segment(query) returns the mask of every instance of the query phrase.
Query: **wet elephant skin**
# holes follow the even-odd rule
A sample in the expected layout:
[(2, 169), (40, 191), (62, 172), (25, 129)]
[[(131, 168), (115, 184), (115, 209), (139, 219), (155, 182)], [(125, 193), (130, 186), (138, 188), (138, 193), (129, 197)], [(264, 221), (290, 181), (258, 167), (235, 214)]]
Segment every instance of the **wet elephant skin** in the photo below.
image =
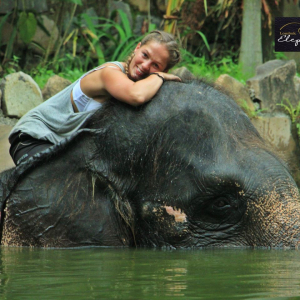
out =
[(299, 198), (298, 189), (284, 162), (273, 153), (259, 135), (245, 114), (230, 97), (213, 87), (202, 82), (180, 83), (166, 82), (152, 101), (137, 108), (113, 100), (107, 103), (90, 118), (85, 127), (75, 135), (30, 159), (16, 168), (1, 175), (2, 214), (2, 245), (52, 247), (106, 246), (191, 248), (206, 247), (288, 247), (297, 248), (299, 239)]

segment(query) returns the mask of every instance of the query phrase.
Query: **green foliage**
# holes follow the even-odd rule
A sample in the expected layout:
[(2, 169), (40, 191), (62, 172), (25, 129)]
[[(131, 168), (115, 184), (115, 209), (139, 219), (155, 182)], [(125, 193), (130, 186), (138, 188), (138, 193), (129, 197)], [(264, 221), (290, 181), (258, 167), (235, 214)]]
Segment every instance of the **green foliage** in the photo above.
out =
[[(142, 38), (142, 36), (135, 35), (132, 30), (128, 19), (126, 15), (123, 11), (118, 10), (113, 13), (111, 19), (101, 18), (96, 19), (102, 23), (95, 25), (93, 18), (85, 14), (79, 15), (74, 23), (75, 27), (64, 40), (64, 47), (57, 58), (43, 62), (29, 72), (38, 85), (42, 88), (50, 77), (56, 74), (72, 81), (76, 80), (85, 72), (90, 69), (107, 61), (119, 60), (120, 61), (125, 60), (128, 55), (133, 51), (137, 44)], [(70, 54), (67, 47), (70, 44), (72, 48), (72, 54)], [(155, 25), (149, 24), (149, 30), (155, 29)], [(27, 15), (24, 17), (27, 22)]]
[(18, 24), (17, 24), (20, 37), (23, 42), (27, 44), (30, 42), (34, 35), (36, 31), (37, 25), (37, 21), (34, 14), (30, 12), (28, 13), (27, 13), (24, 11), (19, 14)]
[[(81, 15), (80, 20), (80, 25), (84, 30), (83, 21), (87, 24), (89, 32), (86, 36), (76, 40), (76, 47), (85, 49), (84, 56), (82, 52), (71, 55), (67, 53), (58, 59), (55, 66), (48, 64), (48, 68), (53, 68), (57, 70), (56, 74), (73, 81), (89, 69), (106, 61), (124, 61), (142, 37), (134, 35), (129, 24), (127, 17), (122, 11), (118, 11), (120, 18), (120, 24), (116, 21), (103, 18), (98, 18), (104, 22), (98, 25), (94, 25), (91, 17), (85, 14)], [(228, 74), (243, 83), (246, 81), (241, 72), (238, 64), (234, 62), (230, 54), (226, 57), (220, 59), (216, 58), (211, 62), (203, 56), (199, 57), (195, 56), (187, 50), (182, 49), (182, 60), (178, 67), (183, 66), (187, 67), (196, 77), (205, 77), (213, 81), (217, 79), (222, 74)], [(47, 72), (42, 68), (37, 74), (42, 77), (38, 84), (42, 87), (46, 81), (46, 77), (48, 78), (55, 73)], [(91, 39), (87, 43), (87, 38)], [(71, 38), (67, 39), (70, 43)]]
[(286, 57), (285, 53), (281, 52), (274, 52), (275, 56), (275, 59), (282, 60), (287, 60), (287, 55)]
[[(297, 134), (300, 140), (300, 100), (295, 108), (294, 106), (293, 106), (289, 100), (290, 99), (283, 99), (281, 103), (276, 105), (283, 107), (286, 110), (290, 116), (292, 123), (296, 125), (297, 130)], [(284, 103), (285, 102), (287, 103)]]
[(238, 102), (239, 105), (242, 109), (247, 115), (250, 119), (257, 118), (259, 117), (259, 114), (265, 111), (267, 111), (267, 109), (262, 109), (254, 110), (250, 108), (246, 100), (242, 99), (239, 99)]
[(197, 56), (205, 55), (207, 58), (212, 59), (229, 56), (229, 52), (238, 58), (241, 32), (241, 19), (243, 11), (242, 6), (242, 1), (230, 0), (206, 1), (208, 0), (186, 0), (182, 6), (179, 24), (178, 24), (180, 39), (188, 51)]
[(17, 56), (13, 55), (12, 59), (6, 64), (5, 68), (6, 74), (10, 74), (18, 71), (19, 69), (19, 62), (20, 58)]
[(204, 33), (198, 30), (192, 30), (188, 25), (182, 32), (180, 35), (181, 42), (186, 44), (189, 36), (192, 35), (196, 34), (200, 36), (203, 41), (206, 48), (209, 53), (211, 50), (210, 46), (206, 37)]
[(99, 39), (98, 35), (97, 34), (97, 30), (93, 24), (92, 19), (92, 18), (85, 14), (82, 15), (82, 16), (85, 21), (86, 21), (88, 28), (91, 32), (91, 34), (90, 34), (92, 39), (89, 43), (90, 46), (92, 51), (97, 54), (98, 59), (98, 63), (99, 65), (103, 63), (105, 61), (104, 54), (98, 41)]
[(184, 2), (184, 0), (171, 0), (167, 1), (166, 13), (167, 19), (165, 20), (164, 27), (164, 31), (176, 35), (178, 34), (177, 25), (177, 14), (179, 13)]
[(233, 77), (238, 80), (245, 85), (247, 79), (242, 73), (239, 65), (233, 61), (231, 55), (228, 55), (228, 57), (216, 58), (210, 61), (203, 56), (202, 57), (198, 57), (183, 49), (181, 53), (182, 57), (182, 60), (179, 66), (184, 66), (188, 68), (195, 76), (200, 77), (205, 77), (213, 81), (217, 79), (221, 74), (227, 74)]
[(35, 14), (31, 12), (19, 11), (15, 5), (13, 12), (8, 13), (1, 19), (0, 26), (0, 33), (2, 32), (2, 29), (5, 23), (10, 22), (12, 30), (9, 37), (7, 44), (5, 45), (1, 44), (4, 43), (0, 34), (0, 46), (5, 46), (5, 53), (1, 52), (1, 54), (4, 54), (3, 57), (2, 65), (5, 70), (10, 67), (6, 65), (11, 63), (13, 52), (13, 47), (16, 40), (18, 34), (20, 38), (25, 44), (29, 44), (35, 34), (37, 26), (37, 20)]
[(74, 57), (67, 53), (64, 57), (59, 59), (59, 62), (62, 67), (58, 75), (62, 77), (71, 81), (72, 82), (79, 78), (82, 74), (86, 72), (86, 70), (85, 61), (83, 61), (78, 57)]
[(74, 4), (81, 5), (82, 5), (82, 1), (80, 0), (64, 0), (62, 1), (69, 2), (70, 2)]
[[(54, 58), (50, 56), (40, 65), (30, 72), (31, 74), (42, 88), (50, 76), (57, 74), (72, 81), (76, 80), (79, 76), (96, 65), (100, 65), (106, 61), (111, 61), (115, 60), (124, 61), (138, 43), (143, 37), (134, 34), (126, 14), (122, 10), (117, 10), (112, 13), (109, 19), (105, 18), (97, 17), (95, 22), (94, 18), (86, 14), (79, 14), (73, 23), (74, 29), (64, 36), (62, 45), (57, 46)], [(243, 76), (238, 65), (232, 57), (236, 57), (236, 53), (230, 52), (225, 56), (216, 56), (212, 60), (203, 54), (199, 57), (187, 50), (182, 50), (182, 61), (179, 66), (185, 66), (195, 75), (199, 77), (207, 77), (213, 81), (222, 74), (226, 73), (245, 84), (246, 79)], [(36, 26), (40, 26), (39, 22), (33, 14), (25, 12), (19, 13), (19, 24), (25, 24), (19, 27), (22, 32), (22, 39), (29, 43), (35, 31)], [(199, 30), (191, 30), (190, 27), (186, 27), (184, 32), (181, 33), (182, 37), (187, 36), (191, 33), (200, 36), (203, 42), (202, 45), (208, 52), (213, 51), (205, 34)], [(68, 2), (74, 4), (74, 12), (76, 5), (82, 5), (81, 0), (64, 0), (61, 9), (65, 9)], [(149, 31), (155, 29), (154, 24), (149, 24)], [(0, 21), (0, 30), (3, 25), (4, 21)], [(16, 59), (11, 62), (16, 65)], [(17, 33), (13, 31), (13, 36)], [(4, 17), (8, 19), (8, 15)]]
[(46, 66), (47, 67), (38, 67), (34, 69), (32, 69), (30, 75), (33, 79), (39, 86), (42, 89), (45, 85), (50, 77), (56, 75), (54, 71)]
[[(65, 64), (73, 64), (75, 61), (80, 70), (84, 72), (96, 65), (100, 65), (107, 61), (112, 61), (116, 60), (121, 61), (125, 60), (128, 55), (133, 51), (137, 44), (142, 38), (142, 36), (135, 35), (132, 30), (126, 14), (120, 10), (115, 10), (112, 14), (110, 19), (99, 17), (95, 18), (85, 14), (78, 15), (76, 21), (72, 23), (75, 27), (64, 40), (63, 44), (64, 47), (60, 53), (59, 58), (52, 61), (52, 65), (48, 64), (50, 66), (57, 72), (59, 72), (66, 69)], [(149, 26), (149, 30), (155, 29), (155, 25), (151, 24)], [(72, 47), (72, 56), (68, 54), (70, 47)], [(70, 63), (66, 63), (68, 59)], [(98, 22), (101, 24), (94, 24)]]
[(39, 65), (35, 68), (31, 70), (30, 74), (31, 76), (39, 86), (42, 89), (45, 85), (50, 77), (57, 75), (69, 80), (73, 82), (83, 75), (85, 73), (84, 66), (79, 58), (74, 57), (70, 54), (66, 54), (63, 58), (59, 59), (58, 63), (61, 67), (61, 71), (57, 72), (51, 68), (51, 64), (45, 65)]
[[(76, 26), (66, 38), (63, 43), (65, 47), (60, 56), (60, 59), (55, 60), (53, 67), (56, 70), (63, 70), (62, 63), (65, 63), (67, 58), (73, 61), (78, 58), (84, 58), (84, 62), (82, 62), (80, 67), (84, 72), (96, 65), (100, 65), (107, 61), (112, 61), (117, 60), (121, 61), (126, 59), (126, 58), (135, 47), (142, 37), (134, 34), (132, 30), (126, 14), (120, 10), (115, 10), (110, 19), (99, 17), (95, 18), (85, 14), (78, 15), (77, 20), (72, 24)], [(72, 43), (72, 57), (65, 54), (68, 48), (65, 48)], [(154, 28), (153, 24), (149, 24), (152, 31)], [(94, 20), (101, 23), (99, 25), (95, 24)]]
[[(104, 53), (105, 61), (124, 60), (134, 49), (137, 44), (142, 38), (141, 36), (135, 35), (132, 31), (129, 21), (125, 13), (120, 10), (116, 10), (112, 15), (110, 20), (103, 18), (98, 18), (105, 22), (98, 26), (98, 38), (103, 40), (102, 44), (104, 49)], [(112, 19), (120, 17), (120, 23), (116, 21)]]
[(202, 39), (205, 44), (206, 47), (208, 51), (212, 51), (211, 50), (205, 35), (200, 31), (196, 30), (195, 32), (199, 35), (200, 35)]
[(43, 67), (39, 66), (31, 71), (31, 74), (30, 74), (33, 79), (39, 86), (42, 89), (45, 85), (51, 76), (57, 75), (70, 81), (73, 82), (82, 76), (84, 72), (78, 69), (70, 70), (72, 69), (67, 69), (63, 72), (56, 73), (53, 69), (50, 69), (46, 67)]
[[(296, 107), (293, 106), (289, 100), (290, 99), (283, 99), (281, 103), (276, 105), (283, 107), (289, 114), (291, 118), (292, 123), (296, 123), (295, 122), (299, 123), (300, 121), (299, 117), (300, 111), (300, 101)], [(285, 101), (286, 103), (286, 104), (284, 103)]]
[(297, 123), (296, 126), (297, 130), (297, 134), (300, 139), (300, 123)]

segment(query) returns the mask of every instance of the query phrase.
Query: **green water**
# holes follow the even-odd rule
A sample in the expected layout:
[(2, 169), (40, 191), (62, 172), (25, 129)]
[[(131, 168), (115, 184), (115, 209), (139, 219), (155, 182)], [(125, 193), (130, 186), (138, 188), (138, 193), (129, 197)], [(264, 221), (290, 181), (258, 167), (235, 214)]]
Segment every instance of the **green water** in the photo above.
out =
[(14, 300), (69, 299), (79, 300), (92, 299), (300, 299), (300, 251), (286, 250), (203, 250), (173, 251), (130, 249), (105, 249), (101, 248), (61, 250), (50, 249), (46, 250), (25, 248), (0, 248), (0, 299)]

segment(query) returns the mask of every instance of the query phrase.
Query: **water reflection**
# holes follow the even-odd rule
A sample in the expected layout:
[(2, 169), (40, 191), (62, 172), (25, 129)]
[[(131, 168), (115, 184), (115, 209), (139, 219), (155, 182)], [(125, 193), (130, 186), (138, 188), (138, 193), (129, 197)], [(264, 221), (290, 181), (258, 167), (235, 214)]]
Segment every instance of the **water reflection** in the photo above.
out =
[(174, 251), (94, 248), (95, 249), (51, 250), (23, 248), (0, 248), (0, 299), (18, 300), (23, 299), (124, 299), (258, 299), (300, 299), (300, 252), (296, 251), (266, 250), (216, 250)]

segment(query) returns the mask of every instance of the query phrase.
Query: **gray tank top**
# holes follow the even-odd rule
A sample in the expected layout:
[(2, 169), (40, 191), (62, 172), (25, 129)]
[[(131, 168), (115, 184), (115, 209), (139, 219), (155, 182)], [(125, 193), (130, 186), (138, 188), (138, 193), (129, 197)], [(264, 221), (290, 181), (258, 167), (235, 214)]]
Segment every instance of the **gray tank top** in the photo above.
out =
[[(80, 129), (87, 119), (89, 117), (96, 111), (93, 110), (75, 113), (72, 106), (70, 96), (72, 89), (78, 81), (77, 80), (60, 92), (25, 114), (17, 123), (11, 131), (10, 136), (16, 133), (21, 132), (25, 133), (37, 139), (47, 140), (54, 144), (58, 143), (63, 139), (71, 135)], [(119, 62), (110, 62), (120, 67), (123, 73), (125, 73), (123, 65)]]

